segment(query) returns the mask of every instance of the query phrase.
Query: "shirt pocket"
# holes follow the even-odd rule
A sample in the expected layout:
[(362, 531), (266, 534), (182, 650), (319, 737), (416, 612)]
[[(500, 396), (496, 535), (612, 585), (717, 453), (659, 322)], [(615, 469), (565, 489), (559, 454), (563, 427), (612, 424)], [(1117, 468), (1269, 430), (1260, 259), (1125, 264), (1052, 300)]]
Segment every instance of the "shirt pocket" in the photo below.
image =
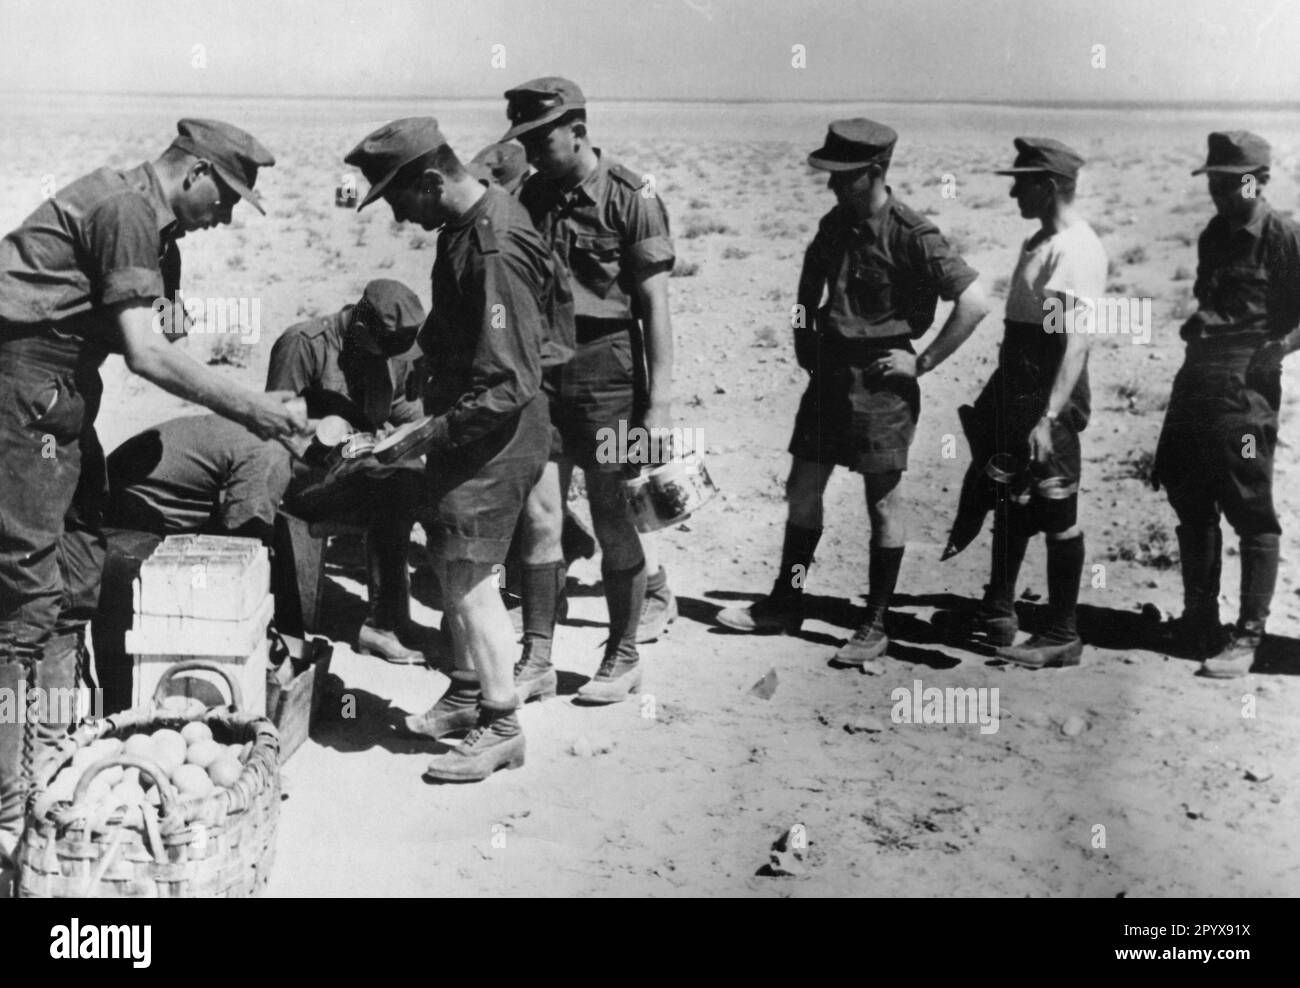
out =
[(621, 246), (619, 237), (615, 235), (575, 235), (570, 252), (570, 265), (575, 279), (593, 294), (600, 298), (605, 298), (618, 277), (620, 268)]
[(894, 307), (894, 288), (890, 274), (866, 260), (851, 261), (846, 280), (846, 290), (851, 311), (864, 318), (876, 318), (892, 314)]
[(1225, 314), (1236, 317), (1240, 317), (1265, 312), (1267, 305), (1268, 279), (1266, 269), (1259, 265), (1247, 263), (1228, 265), (1218, 273), (1217, 285), (1219, 301)]
[(23, 389), (22, 401), (28, 418), (30, 429), (54, 436), (59, 443), (71, 442), (78, 438), (82, 430), (85, 408), (84, 400), (75, 387), (71, 378), (60, 378), (31, 383)]

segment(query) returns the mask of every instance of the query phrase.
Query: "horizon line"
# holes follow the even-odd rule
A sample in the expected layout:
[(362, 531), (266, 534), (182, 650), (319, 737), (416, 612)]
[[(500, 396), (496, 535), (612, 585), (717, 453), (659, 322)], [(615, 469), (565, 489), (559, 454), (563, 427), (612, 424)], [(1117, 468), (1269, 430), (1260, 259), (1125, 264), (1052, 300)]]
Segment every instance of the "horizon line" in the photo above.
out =
[[(735, 97), (649, 97), (613, 96), (591, 101), (598, 103), (763, 104), (882, 104), (1003, 106), (1022, 108), (1088, 109), (1224, 109), (1291, 110), (1300, 109), (1300, 100), (1211, 100), (1131, 99), (1119, 100), (958, 98), (908, 97), (877, 97), (869, 99), (838, 97), (807, 98)], [(331, 101), (351, 103), (393, 101), (397, 102), (426, 101), (489, 101), (503, 99), (496, 95), (365, 94), (336, 95), (332, 94), (203, 93), (77, 90), (0, 90), (2, 96), (81, 97), (86, 96), (179, 99), (221, 99)]]

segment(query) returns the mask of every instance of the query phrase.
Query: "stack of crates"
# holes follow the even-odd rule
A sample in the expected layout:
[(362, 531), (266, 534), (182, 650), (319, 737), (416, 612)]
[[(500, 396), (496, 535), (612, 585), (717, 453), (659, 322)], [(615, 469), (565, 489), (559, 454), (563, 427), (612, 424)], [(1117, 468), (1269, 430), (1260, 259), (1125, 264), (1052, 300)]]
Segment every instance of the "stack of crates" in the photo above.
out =
[[(245, 712), (265, 714), (268, 649), (267, 629), (275, 610), (270, 588), (270, 562), (267, 550), (257, 539), (198, 535), (168, 536), (143, 563), (133, 588), (134, 608), (133, 627), (126, 634), (126, 648), (134, 657), (133, 705), (148, 703), (165, 668), (178, 661), (201, 658), (227, 668), (242, 687)], [(197, 672), (172, 680), (170, 694), (196, 697), (210, 705), (222, 702), (227, 689), (216, 675)]]

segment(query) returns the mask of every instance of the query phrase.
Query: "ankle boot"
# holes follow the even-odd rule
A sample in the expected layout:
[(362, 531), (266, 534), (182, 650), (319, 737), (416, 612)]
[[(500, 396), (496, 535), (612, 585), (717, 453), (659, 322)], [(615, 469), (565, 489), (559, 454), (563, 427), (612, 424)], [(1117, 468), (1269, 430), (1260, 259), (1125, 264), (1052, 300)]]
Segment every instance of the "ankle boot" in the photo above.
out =
[(432, 758), (424, 773), (424, 778), (431, 781), (456, 782), (483, 781), (500, 768), (519, 768), (524, 764), (525, 741), (513, 701), (509, 705), (499, 706), (480, 700), (477, 723), (457, 748)]
[(478, 723), (478, 706), (481, 696), (479, 680), (476, 672), (455, 670), (451, 674), (451, 681), (447, 690), (431, 708), (421, 715), (412, 715), (405, 718), (400, 733), (435, 740), (454, 732), (472, 729)]
[(637, 633), (637, 644), (653, 642), (667, 633), (668, 627), (678, 618), (678, 607), (676, 599), (668, 585), (665, 571), (661, 566), (657, 572), (647, 577), (645, 602)]
[(514, 667), (514, 682), (521, 706), (534, 698), (542, 700), (553, 698), (556, 694), (558, 683), (558, 677), (550, 658), (551, 641), (547, 640), (525, 640), (521, 657)]
[(750, 633), (759, 632), (782, 632), (795, 635), (799, 630), (803, 619), (804, 587), (822, 531), (786, 523), (780, 567), (769, 594), (748, 607), (732, 607), (723, 609), (715, 616), (718, 623), (733, 630)]
[(1241, 539), (1241, 557), (1242, 575), (1239, 619), (1226, 646), (1203, 663), (1201, 674), (1213, 678), (1236, 678), (1248, 674), (1254, 664), (1257, 649), (1262, 642), (1276, 582), (1279, 558), (1278, 535), (1269, 533)]
[(635, 653), (629, 655), (625, 652), (609, 647), (595, 676), (578, 690), (575, 698), (582, 704), (602, 705), (620, 702), (639, 692), (642, 684), (642, 675), (638, 658)]
[(391, 544), (391, 538), (371, 530), (366, 535), (366, 549), (368, 584), (369, 616), (358, 632), (355, 649), (359, 654), (372, 655), (394, 664), (405, 665), (424, 664), (424, 652), (413, 646), (415, 630), (410, 619), (410, 580), (404, 545)]

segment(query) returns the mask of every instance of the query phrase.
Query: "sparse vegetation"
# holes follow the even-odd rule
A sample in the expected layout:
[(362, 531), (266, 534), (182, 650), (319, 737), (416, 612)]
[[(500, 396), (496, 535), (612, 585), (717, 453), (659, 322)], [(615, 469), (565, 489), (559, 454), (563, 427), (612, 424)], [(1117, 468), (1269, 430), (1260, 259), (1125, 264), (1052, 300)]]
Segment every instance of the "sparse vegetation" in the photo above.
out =
[(700, 272), (700, 265), (694, 262), (678, 259), (675, 263), (670, 276), (674, 278), (694, 277)]
[(724, 259), (733, 260), (741, 260), (749, 257), (751, 252), (729, 244), (723, 251), (722, 255)]
[(1108, 558), (1112, 561), (1132, 562), (1159, 570), (1172, 569), (1180, 563), (1176, 539), (1162, 521), (1149, 521), (1131, 542), (1126, 541), (1110, 548)]
[(687, 217), (684, 231), (682, 235), (683, 239), (692, 239), (711, 234), (727, 234), (736, 232), (725, 223), (713, 217), (692, 214)]
[(223, 335), (217, 337), (212, 343), (207, 361), (209, 366), (231, 366), (239, 368), (244, 368), (248, 366), (250, 346), (237, 335)]
[(1136, 245), (1127, 249), (1121, 254), (1121, 258), (1124, 264), (1143, 264), (1147, 259), (1147, 254), (1144, 247), (1140, 245)]

